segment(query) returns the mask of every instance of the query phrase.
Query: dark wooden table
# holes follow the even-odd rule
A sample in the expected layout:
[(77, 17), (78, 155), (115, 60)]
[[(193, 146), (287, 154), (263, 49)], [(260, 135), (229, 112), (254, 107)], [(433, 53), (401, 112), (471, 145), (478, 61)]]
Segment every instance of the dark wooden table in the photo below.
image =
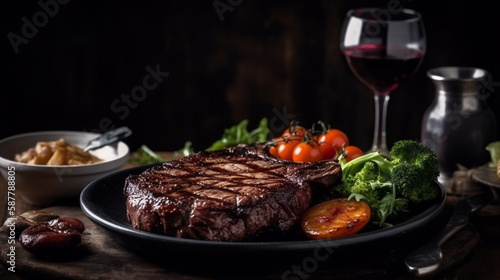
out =
[[(73, 258), (65, 260), (43, 260), (35, 258), (23, 249), (17, 241), (16, 246), (16, 273), (9, 271), (7, 262), (8, 258), (7, 234), (0, 234), (0, 279), (22, 279), (46, 277), (61, 279), (171, 279), (194, 280), (223, 279), (362, 279), (417, 279), (406, 272), (399, 254), (385, 254), (363, 257), (366, 252), (353, 252), (354, 255), (358, 254), (360, 258), (345, 258), (341, 256), (317, 263), (314, 267), (303, 267), (308, 273), (285, 273), (301, 263), (299, 259), (282, 266), (277, 266), (273, 269), (262, 269), (258, 266), (248, 267), (230, 271), (229, 264), (221, 264), (220, 271), (210, 271), (195, 264), (181, 268), (176, 265), (158, 264), (130, 252), (117, 243), (102, 229), (89, 220), (77, 205), (55, 206), (48, 209), (62, 216), (76, 216), (84, 221), (86, 228), (82, 241), (85, 250)], [(500, 216), (498, 211), (500, 205), (497, 201), (472, 217), (469, 225), (447, 242), (443, 247), (444, 257), (444, 266), (437, 274), (423, 279), (500, 279)], [(2, 222), (8, 217), (7, 211), (5, 183), (2, 182), (0, 200), (0, 218)], [(38, 208), (17, 199), (16, 204), (16, 213), (20, 214), (26, 211)], [(457, 197), (449, 195), (442, 222), (451, 214)], [(414, 240), (415, 246), (424, 240)], [(210, 254), (205, 257), (210, 260)]]

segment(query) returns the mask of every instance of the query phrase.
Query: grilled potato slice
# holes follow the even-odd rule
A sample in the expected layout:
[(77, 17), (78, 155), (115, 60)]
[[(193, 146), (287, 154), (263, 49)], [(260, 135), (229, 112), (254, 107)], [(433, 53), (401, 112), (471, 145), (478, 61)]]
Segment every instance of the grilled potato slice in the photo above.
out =
[(368, 204), (362, 201), (350, 200), (343, 198), (337, 198), (320, 203), (308, 209), (304, 214), (301, 221), (301, 226), (302, 230), (307, 237), (311, 239), (327, 239), (344, 237), (353, 235), (358, 232), (370, 221), (371, 215), (371, 210)]

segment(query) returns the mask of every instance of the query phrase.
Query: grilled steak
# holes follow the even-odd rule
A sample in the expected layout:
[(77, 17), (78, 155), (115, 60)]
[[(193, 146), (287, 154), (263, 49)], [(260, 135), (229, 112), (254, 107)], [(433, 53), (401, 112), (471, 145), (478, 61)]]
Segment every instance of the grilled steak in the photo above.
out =
[(341, 178), (341, 170), (338, 162), (332, 160), (313, 163), (300, 163), (278, 160), (270, 155), (259, 145), (241, 145), (236, 147), (212, 152), (205, 151), (183, 158), (155, 166), (138, 175), (130, 175), (126, 180), (124, 190), (126, 198), (127, 218), (136, 229), (179, 237), (218, 241), (239, 241), (250, 240), (273, 233), (285, 233), (294, 226), (302, 213), (310, 206), (312, 189), (315, 185), (324, 186), (331, 185)]

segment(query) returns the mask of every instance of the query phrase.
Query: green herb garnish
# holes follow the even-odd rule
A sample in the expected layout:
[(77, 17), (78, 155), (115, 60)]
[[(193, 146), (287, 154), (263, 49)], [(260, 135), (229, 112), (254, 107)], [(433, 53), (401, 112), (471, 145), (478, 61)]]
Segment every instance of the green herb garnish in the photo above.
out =
[(263, 118), (260, 122), (258, 127), (249, 132), (247, 128), (249, 121), (245, 119), (238, 124), (226, 129), (225, 130), (221, 138), (212, 144), (207, 150), (212, 151), (235, 146), (239, 144), (247, 144), (262, 143), (267, 141), (269, 132), (268, 123), (267, 118)]

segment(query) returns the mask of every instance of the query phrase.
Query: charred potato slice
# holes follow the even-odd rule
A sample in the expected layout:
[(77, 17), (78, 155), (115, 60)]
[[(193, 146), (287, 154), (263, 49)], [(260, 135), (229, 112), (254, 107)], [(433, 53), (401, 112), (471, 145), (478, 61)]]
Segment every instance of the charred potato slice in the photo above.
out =
[(339, 198), (323, 202), (313, 206), (304, 213), (301, 222), (301, 226), (302, 230), (307, 237), (311, 239), (327, 239), (344, 237), (353, 235), (358, 232), (370, 221), (371, 215), (371, 210), (368, 204), (362, 201), (350, 200), (343, 198)]

